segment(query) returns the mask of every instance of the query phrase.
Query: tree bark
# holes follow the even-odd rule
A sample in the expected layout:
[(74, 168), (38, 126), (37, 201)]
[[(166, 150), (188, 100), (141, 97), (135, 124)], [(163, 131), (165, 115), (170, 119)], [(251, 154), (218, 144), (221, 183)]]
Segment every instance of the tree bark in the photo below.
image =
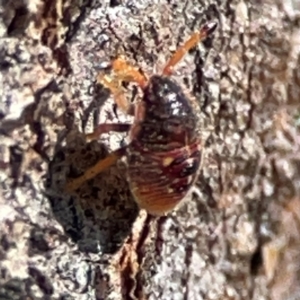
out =
[[(185, 1), (53, 1), (21, 1), (3, 1), (0, 5), (0, 67), (1, 73), (0, 124), (0, 183), (0, 299), (176, 299), (180, 300), (239, 299), (298, 299), (300, 294), (299, 281), (299, 249), (300, 173), (299, 97), (300, 91), (299, 54), (300, 38), (299, 23), (300, 1), (189, 0)], [(211, 20), (218, 21), (218, 28), (214, 34), (189, 52), (177, 67), (173, 77), (198, 104), (205, 161), (197, 184), (199, 193), (188, 198), (178, 209), (164, 217), (154, 218), (137, 208), (125, 177), (126, 167), (122, 161), (83, 185), (75, 194), (68, 194), (63, 188), (67, 178), (79, 176), (84, 170), (126, 142), (126, 134), (108, 133), (97, 141), (86, 143), (82, 132), (90, 132), (99, 122), (132, 122), (132, 118), (115, 108), (112, 96), (95, 81), (99, 69), (113, 58), (122, 55), (132, 64), (139, 67), (149, 76), (160, 71), (172, 53), (200, 26)], [(136, 101), (142, 94), (133, 84), (123, 86), (129, 101)]]

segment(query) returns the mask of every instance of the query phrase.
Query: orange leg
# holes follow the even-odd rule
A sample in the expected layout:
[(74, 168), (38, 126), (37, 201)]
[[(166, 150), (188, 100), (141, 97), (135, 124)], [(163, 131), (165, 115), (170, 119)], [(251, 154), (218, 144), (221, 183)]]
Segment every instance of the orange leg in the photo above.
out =
[(148, 80), (146, 76), (141, 72), (132, 66), (127, 63), (126, 61), (121, 58), (117, 58), (117, 59), (113, 61), (111, 65), (113, 72), (112, 76), (105, 75), (99, 74), (97, 78), (97, 81), (110, 90), (114, 97), (117, 106), (121, 109), (126, 113), (130, 115), (134, 115), (134, 106), (128, 103), (124, 95), (120, 85), (121, 81), (132, 82), (136, 82), (143, 90), (147, 86)]
[[(147, 86), (148, 80), (146, 76), (141, 72), (130, 65), (122, 59), (118, 58), (112, 62), (113, 77), (105, 75), (99, 74), (96, 80), (110, 90), (114, 96), (116, 104), (125, 112), (134, 116), (134, 106), (128, 104), (120, 87), (120, 81), (132, 81), (137, 83), (143, 89)], [(86, 181), (93, 178), (97, 175), (117, 162), (117, 160), (123, 156), (126, 152), (126, 147), (117, 150), (111, 153), (105, 158), (99, 161), (93, 166), (86, 170), (83, 175), (77, 178), (69, 180), (66, 185), (65, 189), (69, 192), (73, 191), (80, 187)], [(100, 135), (112, 131), (125, 132), (130, 130), (131, 124), (101, 124), (91, 133), (86, 135), (86, 139), (95, 139)]]
[(173, 73), (173, 69), (178, 62), (182, 59), (185, 54), (197, 44), (202, 41), (206, 38), (212, 33), (213, 33), (217, 26), (217, 22), (210, 22), (205, 25), (198, 31), (193, 34), (190, 38), (190, 39), (185, 42), (185, 44), (178, 49), (171, 58), (165, 67), (163, 71), (163, 75), (168, 76), (169, 76)]
[(102, 75), (98, 74), (97, 81), (110, 90), (111, 93), (113, 94), (114, 100), (119, 108), (125, 113), (130, 115), (134, 115), (134, 106), (129, 104), (124, 95), (122, 90), (120, 86), (120, 82), (119, 81), (114, 79), (114, 78), (107, 75)]
[(112, 63), (112, 68), (117, 79), (120, 80), (130, 82), (135, 82), (143, 89), (147, 86), (148, 82), (148, 80), (146, 76), (140, 71), (129, 64), (123, 59), (121, 58), (116, 58)]
[[(118, 159), (122, 157), (125, 153), (126, 147), (117, 150), (111, 153), (105, 158), (99, 161), (93, 166), (86, 170), (84, 174), (77, 178), (69, 180), (65, 188), (69, 192), (73, 191), (80, 187), (84, 182), (94, 177), (117, 162)], [(95, 139), (103, 133), (107, 133), (111, 131), (121, 132), (125, 132), (130, 130), (131, 126), (130, 124), (108, 124), (104, 123), (99, 125), (98, 126), (93, 133), (87, 134), (86, 137), (88, 140)]]
[[(135, 112), (134, 105), (129, 105), (124, 96), (119, 84), (121, 80), (129, 81), (133, 81), (137, 82), (140, 86), (144, 87), (147, 82), (147, 78), (140, 72), (129, 65), (123, 60), (120, 58), (113, 61), (112, 68), (114, 72), (114, 77), (110, 78), (109, 76), (105, 75), (98, 75), (97, 80), (107, 88), (109, 88), (114, 96), (116, 104), (120, 108), (127, 114), (134, 115)], [(107, 133), (111, 131), (124, 132), (129, 131), (131, 126), (130, 124), (101, 124), (91, 133), (86, 135), (87, 140), (91, 140), (95, 139), (103, 133)]]
[(82, 184), (88, 180), (93, 178), (114, 164), (125, 154), (126, 148), (125, 146), (125, 148), (121, 148), (111, 153), (105, 158), (99, 161), (93, 166), (86, 170), (83, 175), (74, 179), (70, 179), (66, 185), (65, 189), (67, 192), (71, 192), (75, 190), (81, 186)]

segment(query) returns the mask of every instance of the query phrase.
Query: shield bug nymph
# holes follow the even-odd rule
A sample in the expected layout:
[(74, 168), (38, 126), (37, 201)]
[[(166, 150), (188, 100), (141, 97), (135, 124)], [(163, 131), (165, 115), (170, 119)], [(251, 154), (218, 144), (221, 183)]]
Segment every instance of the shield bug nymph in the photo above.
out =
[[(143, 73), (129, 64), (123, 58), (118, 58), (111, 62), (112, 75), (98, 75), (98, 82), (110, 90), (114, 97), (117, 106), (128, 114), (134, 116), (134, 124), (101, 124), (91, 133), (86, 135), (88, 139), (96, 139), (100, 135), (111, 131), (124, 132), (129, 132), (130, 141), (128, 145), (113, 152), (90, 168), (80, 177), (70, 180), (66, 187), (68, 191), (75, 190), (84, 182), (94, 177), (113, 164), (124, 155), (127, 163), (127, 177), (133, 195), (140, 208), (146, 209), (151, 215), (162, 215), (174, 209), (185, 197), (193, 186), (198, 176), (201, 165), (201, 159), (203, 148), (197, 126), (198, 121), (194, 106), (193, 100), (186, 96), (182, 89), (175, 81), (170, 78), (176, 65), (190, 49), (214, 32), (217, 26), (217, 22), (209, 22), (191, 36), (189, 40), (175, 52), (163, 70), (161, 75), (153, 75), (149, 78)], [(121, 81), (136, 82), (143, 92), (142, 100), (134, 104), (129, 104), (126, 100), (119, 87)]]

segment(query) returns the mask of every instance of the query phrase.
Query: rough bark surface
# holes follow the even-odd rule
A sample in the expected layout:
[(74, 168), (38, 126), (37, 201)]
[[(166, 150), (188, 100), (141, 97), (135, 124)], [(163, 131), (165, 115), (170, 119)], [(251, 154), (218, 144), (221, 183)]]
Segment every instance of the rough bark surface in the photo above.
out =
[[(300, 58), (300, 1), (265, 1), (213, 0), (161, 1), (139, 0), (135, 1), (7, 0), (0, 3), (0, 119), (0, 299), (130, 299), (219, 300), (230, 299), (300, 299), (299, 273), (300, 253), (300, 136), (299, 132)], [(115, 110), (114, 103), (108, 92), (96, 84), (96, 76), (102, 63), (120, 54), (149, 74), (159, 71), (178, 45), (208, 20), (216, 20), (220, 23), (217, 32), (203, 44), (192, 50), (178, 66), (174, 78), (194, 96), (201, 109), (200, 117), (205, 144), (205, 160), (197, 186), (201, 197), (195, 195), (167, 217), (155, 219), (138, 210), (128, 187), (122, 162), (83, 185), (75, 195), (68, 195), (63, 189), (66, 178), (77, 175), (126, 141), (126, 135), (111, 133), (92, 143), (85, 143), (82, 132), (88, 132), (99, 122), (109, 121), (131, 122), (130, 118)], [(134, 101), (139, 93), (132, 84), (124, 86), (129, 101)]]

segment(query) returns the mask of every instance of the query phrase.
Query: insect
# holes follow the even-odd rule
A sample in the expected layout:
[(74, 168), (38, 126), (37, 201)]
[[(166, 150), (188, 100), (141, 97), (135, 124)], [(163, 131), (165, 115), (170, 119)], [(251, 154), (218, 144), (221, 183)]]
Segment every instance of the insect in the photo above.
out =
[[(161, 75), (154, 75), (148, 78), (145, 74), (129, 64), (123, 58), (117, 58), (111, 62), (112, 75), (99, 74), (97, 79), (102, 85), (110, 90), (118, 107), (128, 114), (134, 116), (133, 124), (109, 123), (99, 124), (92, 133), (85, 135), (89, 139), (97, 139), (100, 135), (111, 131), (120, 132), (129, 132), (129, 144), (114, 151), (91, 167), (81, 176), (67, 181), (66, 190), (70, 192), (77, 189), (86, 181), (94, 177), (117, 162), (120, 158), (125, 156), (127, 164), (127, 176), (131, 191), (140, 208), (145, 209), (152, 215), (163, 215), (173, 210), (186, 196), (193, 186), (198, 176), (201, 167), (202, 147), (198, 129), (198, 118), (193, 107), (195, 103), (185, 95), (182, 89), (175, 81), (170, 78), (176, 65), (190, 49), (214, 32), (217, 26), (217, 22), (209, 22), (187, 40), (183, 46), (179, 47), (164, 68)], [(143, 98), (135, 104), (129, 104), (125, 99), (120, 87), (121, 81), (134, 82), (143, 90)]]

